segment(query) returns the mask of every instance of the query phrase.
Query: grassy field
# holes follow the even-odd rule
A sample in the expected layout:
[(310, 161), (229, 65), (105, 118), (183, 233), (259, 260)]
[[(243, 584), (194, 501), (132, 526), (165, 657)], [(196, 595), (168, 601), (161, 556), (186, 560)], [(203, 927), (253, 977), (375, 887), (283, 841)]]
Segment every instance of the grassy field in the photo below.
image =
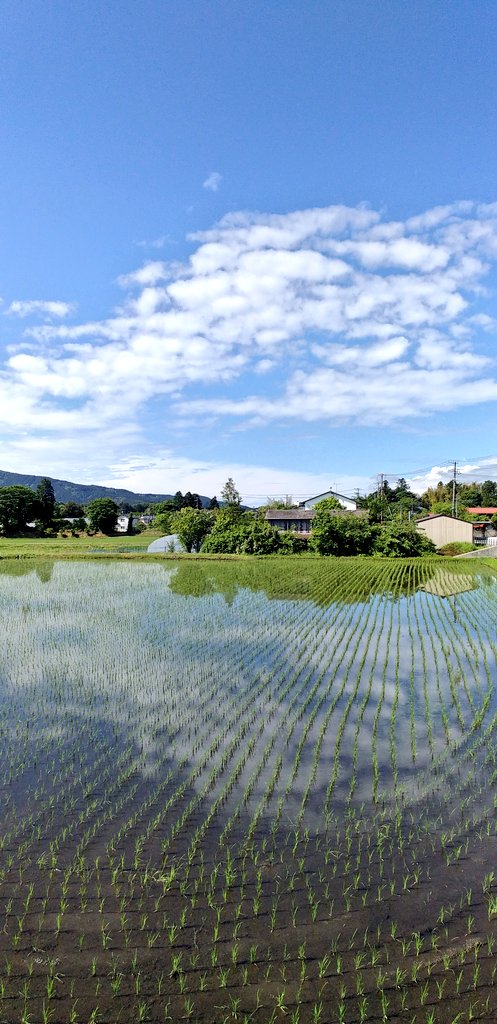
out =
[(160, 536), (160, 532), (149, 530), (129, 537), (125, 534), (110, 537), (100, 534), (93, 536), (81, 535), (77, 537), (59, 535), (54, 538), (12, 538), (0, 537), (0, 559), (11, 558), (32, 558), (42, 560), (56, 558), (86, 558), (102, 553), (117, 555), (145, 554), (149, 544)]
[[(246, 555), (212, 555), (206, 554), (196, 555), (159, 553), (152, 555), (147, 555), (147, 548), (153, 541), (162, 536), (162, 532), (147, 530), (140, 534), (129, 536), (125, 534), (110, 536), (100, 534), (88, 537), (85, 533), (77, 537), (59, 535), (55, 538), (12, 538), (0, 537), (0, 560), (11, 559), (35, 559), (40, 561), (51, 560), (103, 558), (107, 557), (141, 559), (145, 557), (149, 560), (156, 559), (186, 559), (223, 561), (228, 560), (247, 560), (253, 557)], [(316, 558), (314, 554), (305, 557)]]

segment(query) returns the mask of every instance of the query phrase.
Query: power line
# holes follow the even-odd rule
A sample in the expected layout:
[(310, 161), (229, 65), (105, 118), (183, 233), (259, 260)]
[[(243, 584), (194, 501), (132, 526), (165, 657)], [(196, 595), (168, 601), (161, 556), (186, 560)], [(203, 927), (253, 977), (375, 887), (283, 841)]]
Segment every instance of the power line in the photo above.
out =
[[(394, 477), (412, 477), (416, 475), (425, 473), (437, 468), (442, 472), (452, 472), (453, 456), (442, 459), (438, 460), (440, 464), (436, 468), (433, 464), (426, 466), (413, 469), (406, 469), (402, 471), (396, 470), (385, 471), (384, 475)], [(466, 456), (463, 461), (466, 462), (480, 462), (489, 459), (494, 459), (497, 463), (497, 452), (483, 455)], [(471, 473), (462, 473), (458, 469), (458, 476), (471, 476)], [(485, 467), (477, 467), (473, 472), (480, 470), (484, 470)]]
[[(436, 467), (432, 464), (427, 466), (410, 469), (385, 471), (376, 475), (377, 485), (376, 489), (378, 492), (378, 482), (381, 476), (382, 481), (381, 488), (382, 492), (387, 478), (410, 478), (430, 472), (437, 468), (441, 474), (451, 475), (454, 479), (454, 466), (456, 466), (456, 475), (458, 479), (474, 480), (476, 472), (481, 473), (485, 470), (485, 466), (477, 466), (473, 471), (463, 472), (458, 468), (452, 457), (438, 460), (442, 464)], [(241, 492), (244, 499), (256, 498), (270, 498), (275, 499), (288, 496), (288, 491), (277, 490), (270, 492), (266, 489), (258, 493)], [(464, 462), (483, 462), (494, 458), (497, 463), (497, 452), (465, 457)], [(308, 497), (309, 492), (297, 492), (291, 489), (291, 496), (296, 499)], [(346, 489), (334, 484), (332, 489), (339, 493), (344, 493)], [(374, 474), (369, 474), (372, 486), (375, 478)], [(456, 487), (455, 509), (457, 509), (457, 485)], [(354, 494), (359, 490), (355, 487)]]

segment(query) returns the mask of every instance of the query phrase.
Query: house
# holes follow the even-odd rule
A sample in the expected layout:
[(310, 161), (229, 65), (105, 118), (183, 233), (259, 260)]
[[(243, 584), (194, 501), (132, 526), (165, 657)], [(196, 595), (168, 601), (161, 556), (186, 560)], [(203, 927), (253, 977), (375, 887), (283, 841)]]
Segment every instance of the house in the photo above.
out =
[(307, 509), (311, 509), (319, 502), (325, 499), (332, 497), (338, 500), (343, 507), (348, 511), (357, 511), (357, 503), (355, 500), (333, 491), (330, 490), (324, 493), (308, 498), (298, 506)]
[(472, 523), (474, 529), (473, 542), (475, 544), (487, 545), (497, 543), (497, 531), (494, 525), (489, 520), (485, 520)]
[(455, 542), (463, 542), (473, 544), (486, 544), (487, 540), (488, 524), (484, 522), (467, 522), (458, 518), (441, 513), (429, 515), (418, 520), (416, 524), (418, 530), (423, 533), (439, 548), (447, 544)]
[(485, 519), (490, 518), (497, 513), (497, 507), (488, 507), (476, 506), (474, 507), (467, 507), (466, 510), (468, 514), (477, 516), (481, 519)]
[[(305, 509), (302, 505), (297, 508), (289, 509), (268, 509), (265, 515), (265, 520), (278, 529), (282, 531), (292, 531), (303, 537), (308, 537), (312, 530), (312, 522), (316, 514), (314, 508)], [(367, 518), (368, 514), (367, 511), (355, 509), (350, 511), (340, 510), (330, 510), (330, 514), (336, 516), (344, 516), (353, 515), (362, 518)]]
[(278, 529), (282, 531), (292, 531), (302, 536), (308, 536), (312, 528), (312, 523), (315, 513), (313, 509), (307, 509), (301, 507), (290, 509), (268, 509), (265, 515), (265, 520)]

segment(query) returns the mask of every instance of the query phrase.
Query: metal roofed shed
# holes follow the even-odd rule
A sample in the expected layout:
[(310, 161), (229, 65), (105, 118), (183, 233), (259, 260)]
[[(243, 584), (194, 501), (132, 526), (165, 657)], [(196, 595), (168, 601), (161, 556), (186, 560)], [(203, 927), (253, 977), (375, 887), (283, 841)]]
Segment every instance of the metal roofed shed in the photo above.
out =
[(461, 542), (473, 544), (474, 528), (474, 524), (461, 519), (455, 518), (443, 513), (439, 513), (419, 519), (416, 524), (417, 529), (431, 540), (438, 549), (448, 544), (456, 542)]

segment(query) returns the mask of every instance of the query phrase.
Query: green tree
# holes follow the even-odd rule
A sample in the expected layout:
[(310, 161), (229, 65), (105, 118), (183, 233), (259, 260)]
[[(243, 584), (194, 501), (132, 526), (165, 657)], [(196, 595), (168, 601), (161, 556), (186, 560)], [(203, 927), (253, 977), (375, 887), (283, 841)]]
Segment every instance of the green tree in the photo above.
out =
[(475, 483), (471, 484), (459, 484), (458, 489), (460, 498), (467, 507), (477, 507), (482, 506), (482, 498), (480, 486)]
[(194, 493), (187, 491), (184, 496), (182, 500), (182, 507), (188, 507), (200, 510), (203, 506), (199, 495), (195, 491)]
[[(280, 497), (280, 499), (268, 497), (265, 505), (259, 506), (258, 511), (264, 514), (268, 510), (277, 510), (294, 509), (296, 506), (291, 495), (286, 495), (284, 499)], [(336, 507), (342, 508), (343, 506), (339, 505)]]
[(75, 502), (70, 501), (59, 505), (59, 513), (61, 517), (68, 518), (77, 518), (84, 517), (84, 511), (81, 505)]
[[(432, 506), (430, 510), (432, 514), (444, 514), (450, 516), (452, 515), (452, 502), (435, 502)], [(472, 517), (468, 514), (465, 506), (458, 503), (457, 514), (457, 518), (469, 521)]]
[(36, 499), (37, 505), (36, 514), (36, 518), (43, 528), (48, 528), (52, 526), (54, 518), (56, 501), (55, 500), (55, 495), (52, 483), (50, 479), (45, 477), (39, 483), (36, 490)]
[(170, 524), (172, 532), (176, 533), (181, 543), (187, 552), (199, 552), (203, 541), (211, 528), (212, 524), (212, 518), (208, 512), (189, 507), (184, 507), (173, 516)]
[(327, 555), (345, 556), (372, 553), (376, 528), (370, 525), (366, 518), (348, 514), (338, 516), (326, 508), (320, 506), (325, 503), (320, 502), (315, 506), (316, 510), (312, 525), (312, 534), (309, 545), (320, 554)]
[(252, 513), (243, 514), (238, 506), (225, 506), (216, 513), (212, 529), (203, 544), (202, 550), (211, 553), (236, 553), (241, 549), (253, 518)]
[(279, 550), (281, 554), (296, 554), (308, 550), (308, 542), (309, 538), (298, 536), (292, 531), (286, 531), (284, 532), (279, 532), (280, 542), (280, 546)]
[(209, 507), (210, 510), (214, 510), (219, 509), (219, 504), (216, 496), (215, 496), (210, 500)]
[(440, 480), (436, 486), (437, 487), (430, 487), (422, 494), (420, 499), (422, 504), (431, 510), (434, 504), (440, 502), (450, 502), (452, 492), (450, 484), (445, 484)]
[(24, 532), (28, 522), (36, 516), (38, 507), (36, 494), (28, 487), (20, 485), (15, 485), (8, 487), (0, 488), (0, 528), (5, 536), (12, 536)]
[(84, 531), (87, 525), (84, 516), (75, 519), (70, 525), (71, 532), (76, 535)]
[(155, 515), (153, 521), (153, 528), (161, 531), (164, 536), (172, 533), (171, 523), (174, 513), (172, 512), (162, 512)]
[(165, 514), (170, 514), (173, 512), (178, 510), (174, 498), (170, 498), (158, 503), (153, 504), (150, 509), (151, 514), (155, 516)]
[(212, 531), (207, 535), (202, 545), (202, 551), (210, 553), (220, 554), (237, 553), (239, 544), (243, 542), (244, 536), (244, 531), (235, 523), (225, 524), (223, 528), (214, 527)]
[(489, 480), (485, 480), (481, 486), (482, 507), (495, 506), (497, 503), (497, 486), (496, 482)]
[(115, 531), (117, 525), (118, 513), (118, 506), (111, 498), (97, 498), (86, 506), (86, 513), (89, 519), (91, 528), (105, 534), (110, 535)]
[(368, 511), (368, 516), (370, 524), (375, 524), (384, 522), (388, 518), (390, 517), (390, 510), (385, 497), (378, 497), (374, 494), (365, 499), (365, 507)]
[(373, 553), (386, 557), (418, 557), (435, 553), (436, 548), (432, 541), (417, 530), (415, 526), (397, 522), (393, 522), (376, 531), (373, 546)]
[(240, 508), (241, 502), (241, 496), (234, 483), (232, 478), (228, 478), (222, 489), (221, 494), (222, 499), (226, 506), (233, 508)]
[(279, 531), (269, 523), (254, 518), (250, 524), (245, 529), (244, 535), (240, 540), (239, 545), (237, 550), (240, 552), (259, 555), (272, 554), (280, 550), (281, 544)]
[(320, 509), (324, 511), (344, 511), (345, 507), (336, 497), (332, 496), (321, 500), (315, 507)]

